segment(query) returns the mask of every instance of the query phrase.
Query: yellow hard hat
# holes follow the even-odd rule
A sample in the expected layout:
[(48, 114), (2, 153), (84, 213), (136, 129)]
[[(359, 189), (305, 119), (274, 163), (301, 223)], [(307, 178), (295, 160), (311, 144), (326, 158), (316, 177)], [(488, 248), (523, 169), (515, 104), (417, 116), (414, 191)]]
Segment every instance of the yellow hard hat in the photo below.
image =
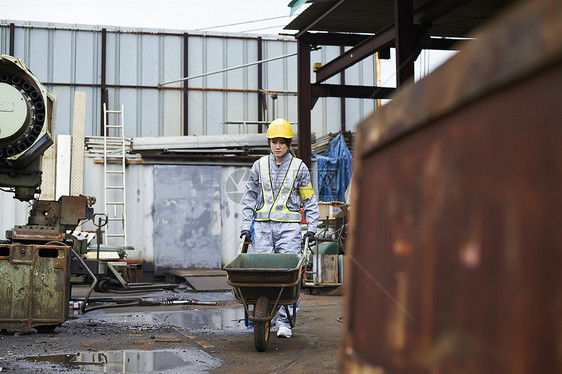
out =
[(271, 139), (272, 138), (282, 137), (283, 138), (293, 138), (294, 136), (292, 128), (289, 122), (282, 118), (278, 118), (271, 122), (268, 128), (267, 134), (267, 138)]

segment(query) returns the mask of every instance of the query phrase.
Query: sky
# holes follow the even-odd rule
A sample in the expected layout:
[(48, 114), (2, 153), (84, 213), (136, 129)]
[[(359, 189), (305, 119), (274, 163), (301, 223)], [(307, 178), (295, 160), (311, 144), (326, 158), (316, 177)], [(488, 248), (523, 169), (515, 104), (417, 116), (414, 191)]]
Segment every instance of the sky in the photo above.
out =
[[(186, 31), (245, 33), (268, 35), (276, 35), (280, 33), (292, 33), (282, 28), (298, 15), (298, 13), (290, 17), (289, 0), (132, 0), (0, 0), (0, 20), (21, 21), (35, 21), (51, 23), (63, 23), (87, 25), (179, 30)], [(303, 6), (299, 12), (307, 7)]]

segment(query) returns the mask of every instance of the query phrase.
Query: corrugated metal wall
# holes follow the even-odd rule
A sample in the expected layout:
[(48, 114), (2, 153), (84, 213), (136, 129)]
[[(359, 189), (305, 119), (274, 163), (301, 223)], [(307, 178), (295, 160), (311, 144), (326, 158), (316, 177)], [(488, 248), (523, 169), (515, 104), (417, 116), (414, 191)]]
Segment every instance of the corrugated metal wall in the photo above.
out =
[[(36, 76), (52, 91), (57, 92), (57, 134), (71, 134), (74, 91), (79, 90), (87, 93), (86, 136), (101, 135), (101, 86), (105, 77), (109, 109), (120, 109), (121, 103), (125, 105), (126, 136), (136, 137), (145, 136), (204, 135), (232, 133), (257, 133), (257, 125), (224, 125), (230, 121), (258, 121), (258, 88), (270, 91), (286, 91), (273, 100), (270, 95), (265, 95), (264, 121), (282, 116), (293, 123), (297, 121), (297, 57), (293, 56), (263, 64), (262, 87), (258, 87), (258, 65), (189, 80), (187, 105), (184, 109), (182, 84), (176, 83), (159, 88), (158, 84), (184, 77), (184, 44), (187, 37), (187, 75), (191, 76), (258, 61), (258, 42), (262, 43), (262, 60), (297, 52), (297, 42), (292, 39), (222, 35), (191, 35), (180, 32), (162, 32), (113, 28), (106, 31), (106, 68), (103, 76), (102, 62), (103, 46), (102, 29), (93, 27), (13, 21), (14, 55), (24, 60)], [(341, 130), (341, 100), (337, 98), (321, 98), (312, 112), (312, 132), (319, 136)], [(357, 122), (371, 113), (374, 107), (374, 100), (345, 99), (345, 121), (347, 130), (353, 130)], [(374, 85), (375, 65), (372, 57), (346, 70), (345, 79), (348, 84)], [(312, 53), (311, 61), (324, 63), (340, 54), (339, 47), (324, 47)], [(10, 21), (0, 21), (0, 53), (10, 53)], [(187, 133), (184, 133), (184, 111), (187, 110)], [(338, 84), (341, 78), (338, 74), (330, 80)]]
[[(235, 133), (258, 133), (258, 125), (226, 125), (230, 121), (257, 121), (259, 117), (259, 82), (257, 65), (190, 80), (186, 104), (180, 82), (159, 89), (158, 83), (182, 78), (187, 65), (187, 75), (191, 76), (249, 63), (259, 60), (258, 46), (261, 41), (261, 60), (296, 53), (298, 44), (293, 39), (284, 39), (221, 35), (187, 35), (182, 32), (151, 32), (144, 30), (106, 29), (106, 53), (105, 84), (108, 91), (109, 109), (118, 109), (124, 103), (125, 135), (131, 137), (185, 135), (183, 118), (187, 116), (187, 135), (205, 135)], [(72, 134), (74, 95), (76, 91), (85, 92), (87, 97), (86, 120), (86, 136), (99, 135), (102, 97), (102, 29), (88, 26), (54, 25), (14, 22), (14, 55), (22, 59), (50, 91), (56, 92), (56, 134)], [(154, 238), (154, 202), (155, 196), (154, 165), (128, 166), (128, 243), (136, 248), (131, 257), (152, 264), (159, 250)], [(276, 99), (265, 93), (263, 120), (283, 117), (295, 124), (297, 120), (297, 57), (293, 56), (262, 64), (262, 90), (280, 92)], [(355, 124), (374, 110), (374, 100), (344, 99), (345, 105), (337, 98), (321, 98), (312, 112), (312, 133), (320, 136), (340, 130), (343, 116), (347, 130), (355, 130)], [(220, 217), (221, 230), (220, 249), (223, 263), (234, 257), (237, 250), (240, 219), (240, 206), (233, 197), (237, 192), (226, 188), (227, 182), (240, 177), (238, 167), (221, 166)], [(26, 204), (14, 202), (11, 194), (0, 192), (0, 233), (27, 221)], [(85, 158), (84, 194), (97, 197), (95, 212), (103, 212), (103, 167)], [(346, 70), (345, 81), (349, 84), (374, 85), (375, 65), (372, 57)], [(0, 53), (10, 54), (10, 21), (0, 21)], [(325, 47), (312, 53), (311, 61), (325, 63), (340, 53), (339, 47)], [(184, 46), (187, 37), (187, 64), (184, 58)], [(331, 83), (340, 83), (340, 75), (331, 78)], [(85, 225), (86, 230), (96, 229)]]

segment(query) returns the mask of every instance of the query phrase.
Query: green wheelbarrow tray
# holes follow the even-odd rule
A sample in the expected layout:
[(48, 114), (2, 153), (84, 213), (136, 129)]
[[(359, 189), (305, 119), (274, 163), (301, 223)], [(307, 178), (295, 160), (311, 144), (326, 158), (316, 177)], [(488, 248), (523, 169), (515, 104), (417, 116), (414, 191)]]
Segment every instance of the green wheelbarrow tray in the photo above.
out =
[[(223, 267), (227, 274), (227, 283), (232, 286), (235, 299), (244, 306), (246, 327), (250, 321), (254, 322), (254, 340), (256, 349), (261, 352), (267, 349), (271, 325), (271, 321), (282, 306), (285, 310), (291, 327), (295, 327), (296, 317), (296, 304), (299, 297), (302, 278), (302, 270), (308, 249), (308, 238), (305, 242), (304, 254), (247, 253), (248, 243), (243, 235), (238, 254), (232, 261)], [(289, 305), (293, 305), (293, 313), (289, 313)], [(250, 305), (254, 306), (253, 311), (248, 310)]]
[[(301, 281), (301, 271), (304, 261), (304, 254), (271, 254), (249, 253), (240, 253), (228, 264), (223, 268), (227, 273), (227, 283), (233, 287), (233, 293), (236, 300), (244, 305), (249, 320), (258, 322), (269, 321), (274, 317), (279, 307), (289, 305), (294, 305), (299, 298)], [(273, 305), (269, 316), (261, 318), (256, 317), (248, 311), (247, 305), (255, 305), (258, 299), (263, 296), (267, 297)], [(289, 317), (292, 326), (294, 321)]]

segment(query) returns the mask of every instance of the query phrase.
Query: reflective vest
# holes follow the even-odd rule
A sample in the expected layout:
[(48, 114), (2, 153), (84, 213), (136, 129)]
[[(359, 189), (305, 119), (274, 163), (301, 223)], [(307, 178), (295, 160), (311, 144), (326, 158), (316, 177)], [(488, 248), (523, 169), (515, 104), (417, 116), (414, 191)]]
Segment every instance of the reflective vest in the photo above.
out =
[(261, 208), (256, 211), (255, 221), (262, 221), (295, 222), (301, 222), (302, 218), (300, 211), (292, 211), (288, 209), (287, 202), (293, 188), (302, 160), (295, 158), (292, 159), (277, 196), (274, 196), (270, 175), (269, 160), (269, 156), (261, 158), (259, 162), (261, 183), (263, 200), (263, 204)]

